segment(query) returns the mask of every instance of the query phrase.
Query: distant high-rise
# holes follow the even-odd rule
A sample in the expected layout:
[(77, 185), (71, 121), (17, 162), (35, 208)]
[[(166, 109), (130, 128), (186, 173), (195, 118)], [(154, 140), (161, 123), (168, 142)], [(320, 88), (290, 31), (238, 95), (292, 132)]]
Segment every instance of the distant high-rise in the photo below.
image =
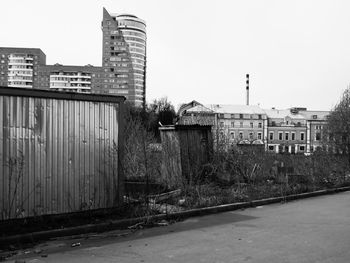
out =
[(143, 20), (133, 15), (127, 14), (110, 14), (103, 8), (103, 19), (102, 23), (103, 39), (103, 52), (102, 57), (103, 81), (100, 92), (125, 96), (127, 100), (133, 103), (137, 106), (141, 106), (145, 104), (146, 81), (146, 26)]
[(37, 88), (38, 84), (38, 69), (39, 65), (46, 63), (46, 56), (40, 49), (36, 48), (27, 48), (5, 47), (0, 47), (0, 86), (4, 86), (26, 88)]

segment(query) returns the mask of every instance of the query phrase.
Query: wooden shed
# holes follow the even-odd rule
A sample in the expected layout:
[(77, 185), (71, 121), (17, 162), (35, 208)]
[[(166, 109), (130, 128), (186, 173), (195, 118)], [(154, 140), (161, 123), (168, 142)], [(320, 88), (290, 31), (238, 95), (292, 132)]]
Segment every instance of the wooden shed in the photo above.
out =
[(164, 126), (159, 128), (161, 137), (162, 149), (162, 180), (166, 182), (169, 187), (175, 187), (185, 182), (190, 184), (193, 180), (201, 171), (202, 166), (210, 161), (213, 148), (211, 126), (189, 125), (176, 125), (174, 126)]

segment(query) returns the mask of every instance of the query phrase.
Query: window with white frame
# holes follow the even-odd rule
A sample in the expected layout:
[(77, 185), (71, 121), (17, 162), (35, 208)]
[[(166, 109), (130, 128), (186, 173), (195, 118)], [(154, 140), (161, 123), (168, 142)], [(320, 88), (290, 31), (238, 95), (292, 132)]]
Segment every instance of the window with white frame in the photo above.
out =
[(279, 138), (279, 140), (283, 140), (283, 132), (278, 132)]
[(259, 132), (257, 134), (257, 139), (262, 140), (262, 134), (263, 133)]
[(285, 134), (285, 140), (289, 140), (289, 133), (287, 131)]

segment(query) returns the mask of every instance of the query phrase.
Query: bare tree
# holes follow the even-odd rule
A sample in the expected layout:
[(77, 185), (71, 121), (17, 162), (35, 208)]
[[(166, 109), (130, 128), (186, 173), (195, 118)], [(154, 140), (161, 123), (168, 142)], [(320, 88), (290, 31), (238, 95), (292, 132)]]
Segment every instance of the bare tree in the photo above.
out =
[(328, 145), (338, 153), (343, 155), (347, 155), (349, 164), (350, 166), (350, 87), (348, 87), (343, 93), (341, 98), (339, 102), (330, 113), (327, 123), (326, 127), (326, 131), (325, 135), (327, 136), (326, 140)]

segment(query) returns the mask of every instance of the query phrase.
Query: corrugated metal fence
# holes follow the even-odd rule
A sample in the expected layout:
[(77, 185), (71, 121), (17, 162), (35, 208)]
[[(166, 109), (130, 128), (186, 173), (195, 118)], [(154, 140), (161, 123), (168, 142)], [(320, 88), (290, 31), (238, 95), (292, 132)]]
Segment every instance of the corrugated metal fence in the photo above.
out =
[(0, 88), (0, 220), (48, 214), (65, 213), (93, 209), (115, 207), (120, 203), (122, 195), (121, 177), (118, 171), (118, 149), (120, 145), (120, 131), (121, 109), (124, 97), (93, 95), (89, 94), (85, 95), (44, 91)]

